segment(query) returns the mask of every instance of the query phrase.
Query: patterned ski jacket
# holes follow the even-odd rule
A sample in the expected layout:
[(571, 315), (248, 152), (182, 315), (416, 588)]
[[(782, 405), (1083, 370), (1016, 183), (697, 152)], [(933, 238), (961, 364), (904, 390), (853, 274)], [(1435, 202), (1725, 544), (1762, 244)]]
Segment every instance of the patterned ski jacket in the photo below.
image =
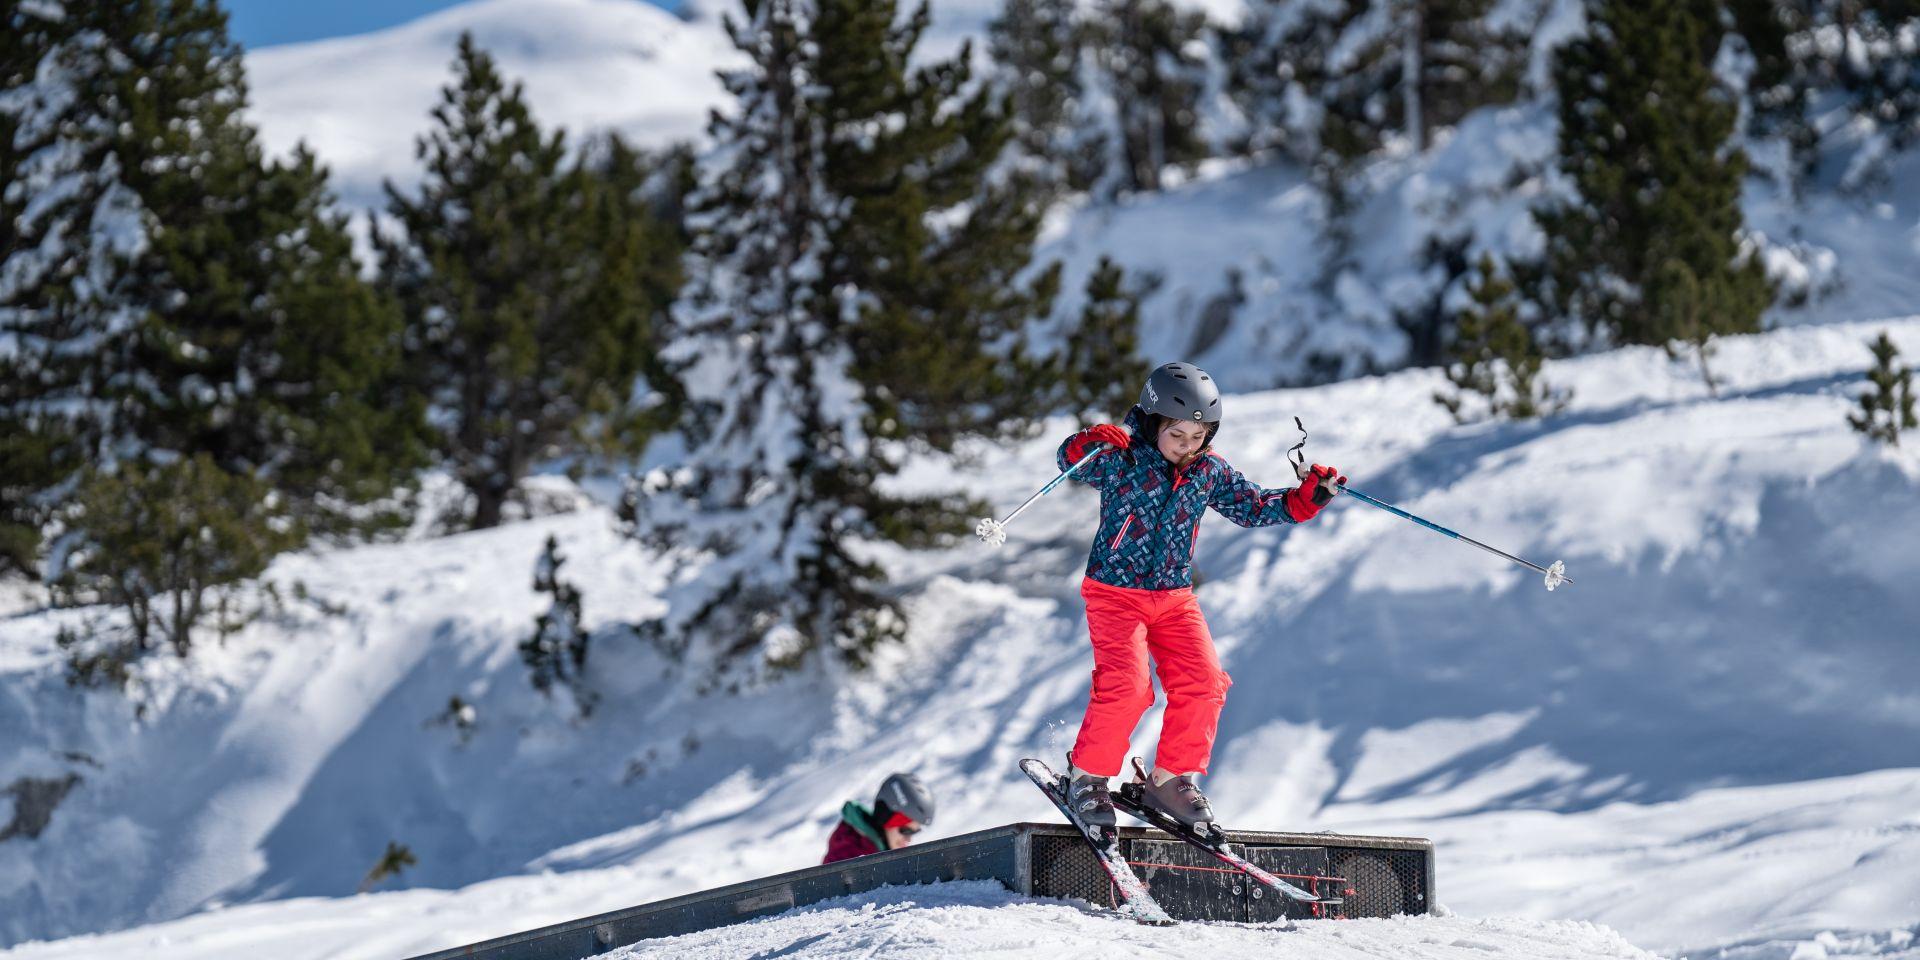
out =
[[(1295, 522), (1284, 501), (1286, 489), (1265, 489), (1250, 481), (1209, 450), (1178, 471), (1160, 454), (1151, 437), (1144, 436), (1144, 414), (1135, 406), (1123, 421), (1133, 438), (1127, 450), (1101, 450), (1072, 477), (1101, 491), (1100, 522), (1087, 565), (1087, 576), (1101, 583), (1124, 588), (1166, 590), (1192, 586), (1192, 560), (1199, 522), (1208, 506), (1240, 526), (1253, 527)], [(1063, 471), (1074, 462), (1069, 458), (1072, 436), (1060, 446), (1056, 459)]]

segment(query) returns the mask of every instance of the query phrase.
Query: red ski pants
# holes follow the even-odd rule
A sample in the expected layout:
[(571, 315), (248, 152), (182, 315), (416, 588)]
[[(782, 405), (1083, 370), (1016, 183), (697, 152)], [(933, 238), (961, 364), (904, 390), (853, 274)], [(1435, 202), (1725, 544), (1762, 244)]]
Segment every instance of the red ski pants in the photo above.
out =
[(1141, 716), (1155, 701), (1147, 667), (1150, 656), (1168, 701), (1154, 764), (1178, 774), (1206, 772), (1230, 678), (1221, 667), (1207, 626), (1192, 589), (1146, 590), (1112, 586), (1087, 578), (1082, 586), (1095, 662), (1090, 700), (1071, 755), (1074, 766), (1097, 775), (1115, 776), (1120, 773), (1131, 735)]

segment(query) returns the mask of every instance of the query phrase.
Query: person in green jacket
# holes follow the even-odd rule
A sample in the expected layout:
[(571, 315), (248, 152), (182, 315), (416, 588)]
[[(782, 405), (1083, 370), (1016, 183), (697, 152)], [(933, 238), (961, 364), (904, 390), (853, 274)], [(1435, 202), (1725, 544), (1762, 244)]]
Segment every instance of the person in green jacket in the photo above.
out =
[(895, 773), (882, 784), (871, 809), (850, 800), (842, 807), (841, 820), (829, 840), (829, 846), (822, 863), (830, 863), (903, 847), (911, 843), (914, 836), (933, 823), (934, 801), (930, 792), (918, 777), (910, 773)]

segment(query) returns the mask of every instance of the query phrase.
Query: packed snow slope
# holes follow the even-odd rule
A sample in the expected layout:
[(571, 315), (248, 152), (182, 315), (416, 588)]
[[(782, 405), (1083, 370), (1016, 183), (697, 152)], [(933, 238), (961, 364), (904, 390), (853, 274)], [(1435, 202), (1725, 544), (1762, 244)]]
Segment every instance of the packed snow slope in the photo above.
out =
[(1117, 921), (1051, 902), (1021, 898), (992, 883), (972, 882), (888, 889), (828, 902), (767, 920), (640, 944), (608, 954), (608, 960), (723, 960), (752, 956), (815, 958), (963, 956), (989, 953), (999, 957), (1044, 960), (1078, 957), (1123, 960), (1200, 956), (1222, 960), (1340, 960), (1395, 957), (1429, 960), (1485, 960), (1490, 956), (1564, 960), (1649, 960), (1653, 956), (1627, 943), (1615, 933), (1586, 923), (1412, 918), (1300, 924), (1292, 928), (1231, 924), (1152, 928)]
[[(1421, 834), (1440, 842), (1439, 898), (1461, 916), (1600, 921), (1646, 949), (1675, 952), (1831, 941), (1880, 950), (1920, 923), (1920, 523), (1920, 455), (1869, 446), (1844, 423), (1869, 358), (1863, 341), (1885, 328), (1909, 355), (1920, 354), (1920, 318), (1797, 329), (1723, 341), (1714, 360), (1721, 395), (1708, 396), (1693, 365), (1637, 348), (1547, 365), (1546, 378), (1575, 392), (1568, 412), (1537, 423), (1457, 426), (1430, 399), (1439, 374), (1416, 370), (1311, 389), (1230, 394), (1218, 451), (1254, 479), (1284, 486), (1295, 414), (1313, 430), (1309, 456), (1345, 467), (1355, 487), (1541, 563), (1561, 557), (1577, 582), (1548, 594), (1534, 575), (1350, 500), (1306, 526), (1244, 530), (1210, 515), (1199, 537), (1199, 593), (1234, 683), (1208, 785), (1218, 808), (1237, 827)], [(0, 944), (159, 925), (12, 951), (6, 956), (396, 957), (816, 863), (843, 800), (866, 796), (889, 770), (917, 770), (939, 793), (941, 835), (1052, 815), (1014, 766), (1021, 756), (1061, 757), (1085, 702), (1090, 665), (1077, 590), (1096, 504), (1077, 486), (1039, 500), (996, 552), (969, 540), (938, 551), (877, 550), (913, 618), (909, 637), (856, 678), (816, 670), (752, 694), (700, 696), (649, 648), (610, 628), (594, 641), (591, 716), (533, 691), (516, 650), (542, 607), (530, 575), (543, 541), (557, 537), (591, 624), (606, 627), (653, 612), (662, 571), (597, 505), (478, 533), (282, 558), (270, 572), (283, 603), (237, 635), (144, 664), (136, 698), (67, 688), (53, 636), (98, 611), (23, 612), (0, 621), (0, 784), (80, 778), (37, 835), (0, 841)], [(975, 451), (970, 461), (915, 460), (903, 487), (961, 486), (1008, 510), (1051, 474), (1061, 421), (1031, 442)], [(389, 841), (406, 844), (418, 859), (389, 893), (351, 896)], [(444, 718), (453, 695), (474, 709), (469, 730)], [(1134, 740), (1150, 755), (1157, 710)]]

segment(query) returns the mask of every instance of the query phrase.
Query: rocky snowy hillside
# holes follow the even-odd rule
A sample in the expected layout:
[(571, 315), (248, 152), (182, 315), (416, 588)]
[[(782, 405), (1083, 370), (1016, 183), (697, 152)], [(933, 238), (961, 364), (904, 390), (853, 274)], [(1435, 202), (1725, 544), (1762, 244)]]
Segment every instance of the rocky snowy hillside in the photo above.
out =
[[(1920, 920), (1920, 657), (1916, 655), (1920, 458), (1866, 445), (1844, 422), (1878, 329), (1920, 354), (1920, 319), (1794, 329), (1725, 341), (1716, 360), (1722, 394), (1708, 397), (1694, 367), (1639, 348), (1547, 365), (1546, 377), (1575, 391), (1571, 410), (1546, 422), (1458, 427), (1429, 399), (1439, 375), (1418, 370), (1317, 388), (1231, 395), (1220, 451), (1251, 477), (1282, 484), (1295, 414), (1313, 431), (1310, 455), (1345, 466), (1357, 487), (1535, 560), (1564, 559), (1577, 583), (1548, 594), (1536, 578), (1356, 502), (1340, 502), (1309, 527), (1247, 531), (1210, 516), (1200, 538), (1201, 596), (1234, 682), (1209, 789), (1234, 825), (1424, 835), (1438, 841), (1440, 899), (1463, 919), (1310, 934), (1357, 956), (1408, 956), (1409, 944), (1487, 942), (1497, 956), (1633, 956), (1611, 933), (1481, 918), (1598, 922), (1659, 953), (1784, 958), (1798, 949), (1902, 957)], [(610, 630), (594, 641), (592, 716), (535, 693), (516, 650), (542, 606), (529, 581), (542, 542), (557, 537), (591, 625), (608, 626), (653, 610), (659, 574), (598, 505), (480, 533), (284, 558), (271, 569), (283, 608), (189, 659), (143, 662), (139, 714), (119, 695), (65, 687), (54, 633), (90, 611), (24, 612), (0, 621), (0, 784), (75, 781), (36, 835), (0, 844), (0, 957), (391, 958), (814, 863), (839, 806), (897, 767), (919, 771), (941, 795), (940, 834), (1050, 815), (1013, 761), (1061, 753), (1085, 700), (1089, 663), (1076, 593), (1094, 501), (1078, 489), (1038, 502), (999, 552), (968, 542), (930, 553), (881, 552), (914, 617), (909, 639), (856, 679), (810, 674), (750, 697), (696, 697), (646, 648)], [(1005, 511), (1051, 474), (1053, 437), (979, 454), (957, 477)], [(887, 923), (973, 928), (984, 894), (961, 892), (947, 913), (905, 914), (875, 899)], [(407, 844), (419, 862), (379, 894), (353, 894), (388, 842)], [(1034, 924), (1080, 930), (1092, 919), (1020, 902), (1007, 938)], [(953, 465), (924, 459), (902, 482), (950, 483)], [(1407, 929), (1409, 940), (1364, 947), (1374, 929)], [(1528, 952), (1525, 941), (1566, 935), (1565, 952)], [(1158, 726), (1154, 712), (1135, 741), (1146, 750)], [(816, 956), (862, 942), (829, 938)], [(802, 911), (796, 932), (828, 914)]]
[[(1353, 249), (1330, 245), (1323, 198), (1299, 167), (1285, 162), (1211, 161), (1186, 185), (1109, 204), (1069, 205), (1058, 210), (1037, 254), (1038, 262), (1062, 261), (1066, 269), (1054, 316), (1077, 318), (1086, 279), (1104, 255), (1153, 288), (1143, 303), (1141, 353), (1193, 360), (1244, 391), (1401, 367), (1414, 345), (1400, 320), (1421, 314), (1465, 284), (1432, 263), (1432, 243), (1461, 244), (1469, 261), (1484, 250), (1503, 258), (1537, 256), (1543, 239), (1528, 210), (1565, 186), (1554, 172), (1556, 115), (1540, 96), (1508, 107), (1481, 109), (1418, 156), (1387, 152), (1354, 179)], [(345, 204), (362, 210), (383, 206), (382, 181), (411, 185), (419, 175), (414, 151), (462, 30), (496, 55), (506, 76), (523, 80), (537, 119), (575, 134), (612, 129), (647, 146), (703, 138), (706, 115), (725, 98), (711, 71), (738, 58), (718, 25), (722, 2), (695, 5), (685, 21), (638, 0), (476, 0), (378, 34), (262, 49), (248, 55), (254, 117), (268, 146), (285, 152), (304, 140), (330, 165)], [(1797, 324), (1905, 315), (1920, 298), (1920, 153), (1890, 154), (1876, 177), (1857, 175), (1863, 136), (1843, 129), (1824, 140), (1821, 174), (1796, 186), (1784, 177), (1790, 162), (1775, 143), (1750, 144), (1756, 171), (1741, 200), (1750, 239), (1783, 293), (1768, 321)], [(1000, 5), (994, 0), (936, 0), (931, 31), (916, 56), (940, 57), (981, 36)], [(1538, 19), (1528, 72), (1534, 88), (1544, 88), (1551, 47), (1582, 28), (1578, 5), (1547, 0), (1514, 0), (1503, 5)], [(1181, 3), (1232, 23), (1237, 1)]]

